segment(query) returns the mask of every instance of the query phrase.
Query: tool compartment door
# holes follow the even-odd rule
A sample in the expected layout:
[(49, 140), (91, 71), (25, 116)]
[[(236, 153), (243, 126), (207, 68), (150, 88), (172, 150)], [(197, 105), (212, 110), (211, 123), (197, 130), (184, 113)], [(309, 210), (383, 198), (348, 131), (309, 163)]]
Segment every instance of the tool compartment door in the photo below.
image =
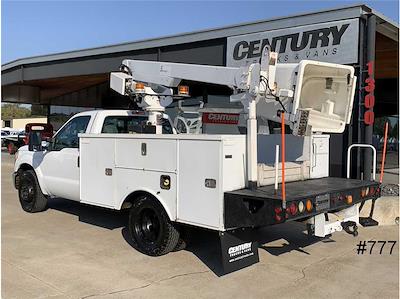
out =
[(329, 176), (329, 141), (330, 135), (313, 135), (311, 139), (311, 161), (310, 178), (320, 178)]
[(112, 208), (114, 207), (115, 173), (114, 161), (115, 153), (115, 139), (109, 138), (90, 138), (80, 137), (80, 197), (82, 202), (104, 207)]
[(222, 180), (221, 157), (222, 155), (221, 140), (178, 140), (178, 172), (179, 176), (178, 185), (178, 210), (178, 221), (213, 229), (218, 229), (220, 226), (220, 212), (222, 208), (222, 199), (223, 195), (222, 186)]

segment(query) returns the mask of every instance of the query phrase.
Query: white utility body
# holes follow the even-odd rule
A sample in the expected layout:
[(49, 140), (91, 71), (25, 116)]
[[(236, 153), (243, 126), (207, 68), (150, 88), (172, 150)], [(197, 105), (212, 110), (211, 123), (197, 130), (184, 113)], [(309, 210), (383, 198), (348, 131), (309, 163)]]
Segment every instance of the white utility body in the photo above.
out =
[[(178, 224), (188, 224), (223, 232), (244, 228), (277, 224), (292, 220), (307, 219), (315, 234), (321, 236), (343, 228), (343, 224), (358, 219), (358, 210), (353, 205), (366, 199), (365, 192), (371, 198), (378, 196), (378, 189), (375, 183), (354, 180), (329, 178), (329, 133), (342, 133), (350, 120), (356, 83), (353, 67), (313, 61), (302, 61), (297, 64), (277, 65), (277, 54), (265, 48), (260, 62), (241, 68), (234, 68), (147, 61), (124, 60), (121, 72), (111, 73), (110, 87), (119, 93), (128, 97), (143, 111), (113, 110), (98, 110), (76, 114), (57, 132), (48, 146), (43, 149), (32, 134), (29, 146), (20, 148), (15, 165), (15, 182), (23, 209), (30, 212), (43, 210), (47, 202), (46, 197), (61, 197), (92, 205), (119, 210), (130, 207), (129, 229), (138, 249), (150, 255), (161, 255), (173, 250), (180, 242)], [(247, 135), (178, 134), (164, 110), (177, 98), (182, 101), (189, 96), (188, 88), (180, 85), (181, 80), (197, 81), (228, 86), (232, 88), (231, 102), (241, 102), (247, 123)], [(283, 121), (290, 126), (293, 134), (258, 134), (257, 119)], [(277, 159), (276, 146), (281, 146), (282, 139), (286, 144), (286, 178), (282, 179), (282, 164)], [(323, 215), (331, 211), (343, 211), (341, 219), (333, 224), (321, 220)], [(275, 185), (286, 182), (287, 188), (286, 195)]]
[[(80, 138), (81, 174), (81, 202), (120, 210), (125, 199), (133, 192), (142, 191), (146, 192), (158, 199), (165, 209), (171, 220), (217, 230), (224, 230), (223, 219), (223, 202), (224, 192), (245, 188), (245, 136), (223, 135), (164, 135), (156, 136), (152, 135), (106, 134), (82, 134)], [(160, 175), (170, 176), (170, 189), (161, 189), (160, 184)], [(105, 175), (106, 168), (110, 175)]]

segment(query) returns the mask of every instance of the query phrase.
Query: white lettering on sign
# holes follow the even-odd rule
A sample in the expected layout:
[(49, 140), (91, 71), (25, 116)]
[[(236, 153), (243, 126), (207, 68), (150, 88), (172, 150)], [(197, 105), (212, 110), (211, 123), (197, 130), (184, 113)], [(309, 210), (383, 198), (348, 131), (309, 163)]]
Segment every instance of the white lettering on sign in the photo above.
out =
[(230, 257), (231, 258), (235, 256), (240, 255), (246, 253), (247, 253), (252, 250), (251, 249), (252, 242), (247, 242), (249, 243), (245, 243), (235, 246), (229, 247), (228, 252), (228, 253)]

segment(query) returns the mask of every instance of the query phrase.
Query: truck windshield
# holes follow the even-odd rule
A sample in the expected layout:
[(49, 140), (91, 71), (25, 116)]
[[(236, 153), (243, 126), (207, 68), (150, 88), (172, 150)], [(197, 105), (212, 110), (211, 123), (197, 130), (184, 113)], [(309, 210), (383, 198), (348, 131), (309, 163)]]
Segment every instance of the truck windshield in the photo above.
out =
[[(145, 116), (140, 116), (134, 115), (136, 116), (107, 116), (104, 121), (102, 129), (102, 133), (107, 133), (120, 134), (125, 133), (132, 134), (136, 133), (139, 134), (144, 132), (144, 127), (148, 118)], [(162, 119), (162, 134), (173, 134), (173, 130), (170, 122), (166, 119)]]

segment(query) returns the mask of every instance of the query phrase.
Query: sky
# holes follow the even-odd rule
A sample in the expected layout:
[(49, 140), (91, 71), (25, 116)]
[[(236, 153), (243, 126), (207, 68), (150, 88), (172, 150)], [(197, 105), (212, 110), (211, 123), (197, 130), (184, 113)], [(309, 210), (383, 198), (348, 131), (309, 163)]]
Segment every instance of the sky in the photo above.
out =
[[(1, 64), (20, 58), (94, 47), (107, 45), (199, 30), (264, 19), (349, 5), (356, 3), (351, 1), (330, 1), (326, 0), (312, 1), (206, 1), (180, 1), (174, 2), (168, 1), (33, 1), (2, 0), (1, 5)], [(398, 1), (380, 1), (363, 1), (388, 17), (398, 22), (399, 15)]]

